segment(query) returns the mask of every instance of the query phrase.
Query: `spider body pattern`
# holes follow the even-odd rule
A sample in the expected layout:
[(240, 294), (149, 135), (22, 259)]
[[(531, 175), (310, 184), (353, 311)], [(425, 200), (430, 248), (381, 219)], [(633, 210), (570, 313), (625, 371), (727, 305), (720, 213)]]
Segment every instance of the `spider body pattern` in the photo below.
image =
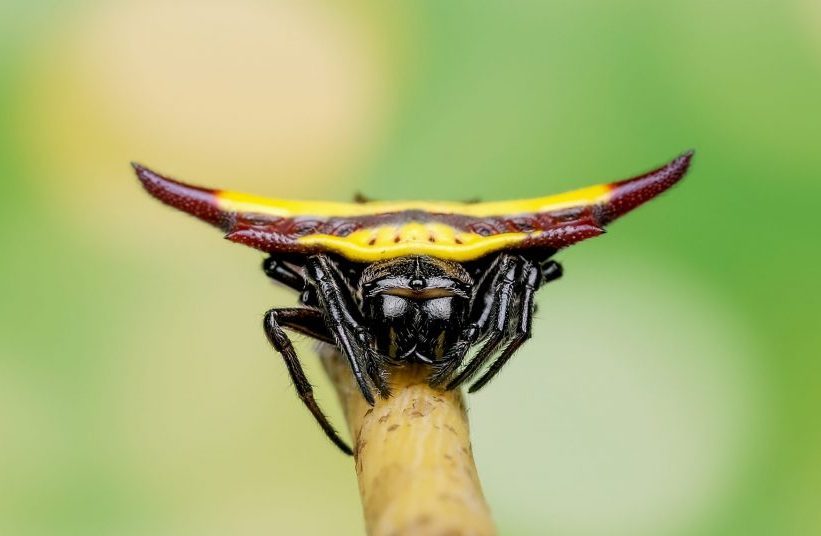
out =
[(347, 203), (279, 200), (193, 186), (165, 177), (138, 164), (132, 164), (146, 191), (159, 200), (222, 229), (228, 239), (266, 252), (263, 269), (268, 277), (298, 293), (299, 307), (273, 308), (264, 315), (263, 326), (268, 340), (283, 359), (300, 398), (333, 443), (348, 455), (352, 452), (321, 411), (286, 329), (337, 347), (348, 363), (365, 400), (373, 405), (376, 396), (390, 397), (389, 376), (390, 368), (416, 362), (430, 368), (429, 383), (444, 389), (455, 389), (469, 381), (471, 393), (487, 384), (531, 336), (536, 291), (562, 275), (562, 266), (552, 258), (560, 249), (604, 233), (604, 226), (676, 184), (688, 170), (692, 150), (661, 167), (629, 179), (552, 196), (526, 200), (480, 203), (366, 201)]

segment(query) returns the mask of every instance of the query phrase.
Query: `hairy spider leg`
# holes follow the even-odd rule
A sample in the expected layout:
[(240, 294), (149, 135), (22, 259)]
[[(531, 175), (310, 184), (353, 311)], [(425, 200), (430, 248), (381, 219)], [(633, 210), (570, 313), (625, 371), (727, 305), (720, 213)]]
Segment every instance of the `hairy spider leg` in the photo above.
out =
[(495, 307), (495, 298), (499, 280), (504, 272), (499, 266), (508, 260), (506, 255), (497, 255), (490, 265), (479, 271), (470, 306), (472, 322), (464, 328), (458, 339), (441, 361), (432, 365), (433, 371), (428, 380), (431, 386), (438, 386), (449, 380), (454, 372), (461, 366), (467, 353), (483, 333)]
[(437, 387), (449, 380), (453, 374), (462, 364), (467, 353), (476, 342), (482, 333), (494, 309), (494, 303), (493, 299), (497, 287), (496, 283), (500, 276), (499, 265), (503, 255), (497, 255), (489, 265), (478, 269), (476, 275), (476, 282), (469, 305), (471, 322), (464, 328), (456, 341), (441, 360), (432, 364), (432, 372), (427, 382), (432, 386)]
[(279, 283), (300, 293), (299, 301), (304, 305), (311, 307), (317, 307), (320, 305), (316, 294), (316, 290), (307, 284), (301, 271), (297, 271), (293, 267), (279, 259), (273, 256), (266, 258), (263, 262), (263, 270), (268, 277)]
[(476, 341), (481, 333), (481, 329), (477, 323), (472, 323), (463, 329), (458, 339), (454, 344), (449, 352), (444, 356), (442, 360), (431, 364), (432, 372), (428, 379), (429, 385), (437, 387), (449, 379), (462, 363), (466, 354)]
[(515, 334), (488, 369), (467, 391), (472, 394), (477, 391), (490, 381), (507, 362), (515, 351), (519, 349), (531, 336), (535, 292), (541, 284), (541, 268), (529, 260), (525, 260), (523, 266), (521, 277), (523, 288), (520, 303), (517, 326)]
[(280, 260), (272, 256), (267, 258), (263, 262), (263, 270), (266, 275), (272, 279), (296, 291), (301, 292), (305, 289), (305, 280), (302, 275)]
[(497, 358), (483, 375), (467, 389), (469, 393), (474, 393), (483, 387), (493, 378), (512, 356), (532, 335), (532, 322), (535, 309), (535, 294), (542, 285), (560, 278), (563, 272), (561, 265), (555, 261), (547, 261), (541, 266), (529, 260), (525, 260), (521, 278), (523, 287), (521, 302), (517, 325), (516, 333)]
[(313, 395), (313, 389), (306, 376), (291, 341), (282, 328), (288, 328), (312, 337), (324, 342), (334, 343), (333, 338), (327, 331), (322, 313), (316, 309), (298, 308), (289, 308), (285, 309), (271, 309), (265, 315), (263, 324), (267, 338), (278, 353), (282, 356), (299, 397), (312, 414), (327, 436), (336, 446), (346, 454), (351, 455), (353, 451), (340, 437), (320, 408)]
[(435, 369), (429, 381), (431, 385), (437, 386), (449, 380), (453, 374), (463, 363), (465, 357), (472, 346), (483, 336), (487, 334), (486, 327), (496, 313), (498, 303), (500, 284), (505, 275), (507, 268), (517, 258), (510, 255), (503, 254), (497, 256), (485, 269), (481, 270), (471, 303), (471, 317), (473, 321), (462, 332), (460, 337), (449, 353)]
[(483, 272), (481, 278), (477, 281), (476, 290), (471, 305), (471, 317), (477, 325), (481, 327), (482, 331), (489, 322), (494, 312), (494, 308), (496, 303), (496, 293), (500, 280), (503, 276), (508, 263), (512, 262), (513, 256), (506, 254), (501, 254), (496, 256), (493, 262)]
[[(351, 277), (358, 279), (359, 275), (353, 270), (349, 270), (349, 274), (343, 274), (341, 266), (325, 255), (316, 255), (321, 258), (321, 262), (338, 286), (339, 290), (337, 295), (342, 305), (341, 309), (362, 350), (366, 372), (382, 398), (387, 399), (390, 395), (390, 389), (384, 373), (384, 364), (389, 360), (385, 356), (381, 356), (374, 347), (372, 334), (361, 321), (361, 313), (354, 303), (354, 297), (357, 291), (348, 283)], [(314, 287), (308, 286), (302, 295), (301, 299), (303, 303), (310, 306), (319, 305), (319, 300)], [(359, 313), (358, 318), (353, 317), (352, 311)]]
[(351, 299), (349, 290), (346, 295), (337, 272), (332, 262), (327, 256), (319, 254), (309, 257), (306, 264), (307, 275), (317, 290), (319, 300), (326, 314), (329, 330), (336, 336), (337, 345), (349, 362), (355, 379), (366, 401), (372, 406), (376, 401), (362, 371), (363, 367), (382, 397), (389, 397), (389, 389), (372, 352), (369, 347), (369, 336), (366, 329), (354, 318), (349, 303)]
[(541, 270), (542, 278), (541, 285), (557, 280), (563, 276), (563, 269), (561, 264), (553, 260), (549, 260), (542, 264), (540, 270)]
[(514, 256), (505, 254), (499, 264), (500, 276), (497, 280), (494, 296), (494, 316), (487, 340), (479, 351), (457, 375), (447, 384), (446, 389), (451, 390), (456, 388), (466, 381), (470, 379), (493, 354), (504, 339), (507, 332), (509, 323), (515, 304), (514, 296), (517, 279), (520, 269), (520, 264)]
[[(342, 306), (341, 310), (362, 351), (366, 373), (376, 388), (378, 393), (384, 400), (390, 396), (390, 389), (383, 371), (383, 366), (387, 359), (375, 352), (372, 335), (361, 320), (361, 312), (354, 303), (356, 291), (348, 282), (351, 277), (359, 277), (352, 268), (347, 275), (342, 273), (342, 267), (327, 256), (320, 253), (318, 262), (322, 263), (337, 285), (339, 289), (337, 296)], [(303, 295), (303, 300), (310, 299), (319, 300), (315, 295), (311, 296), (312, 286)], [(358, 312), (358, 319), (354, 317), (352, 311)]]
[(548, 261), (540, 266), (529, 260), (525, 260), (522, 276), (523, 289), (516, 333), (497, 358), (483, 375), (467, 389), (469, 393), (474, 393), (483, 387), (493, 378), (512, 356), (532, 335), (532, 322), (535, 309), (535, 294), (542, 285), (560, 278), (563, 272), (560, 264), (555, 261)]

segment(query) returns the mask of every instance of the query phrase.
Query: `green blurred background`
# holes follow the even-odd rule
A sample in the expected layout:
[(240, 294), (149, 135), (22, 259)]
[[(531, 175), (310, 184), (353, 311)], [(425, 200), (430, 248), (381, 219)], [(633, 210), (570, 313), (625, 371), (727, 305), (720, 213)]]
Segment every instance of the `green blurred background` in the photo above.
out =
[[(224, 242), (216, 231), (156, 203), (141, 191), (127, 164), (133, 159), (193, 182), (272, 196), (347, 200), (357, 190), (377, 198), (498, 199), (541, 195), (629, 176), (665, 162), (686, 148), (698, 149), (691, 173), (677, 189), (611, 227), (611, 233), (559, 254), (567, 276), (540, 292), (536, 335), (491, 387), (470, 399), (475, 451), (487, 496), (504, 535), (820, 534), (821, 530), (821, 399), (818, 204), (821, 188), (821, 5), (817, 0), (470, 2), (178, 1), (30, 2), (3, 0), (0, 4), (0, 462), (0, 534), (16, 535), (360, 534), (363, 528), (352, 464), (330, 446), (293, 393), (285, 370), (260, 331), (261, 314), (270, 306), (292, 304), (295, 297), (269, 283), (260, 270), (261, 253)], [(299, 342), (322, 401), (340, 415), (308, 341)]]

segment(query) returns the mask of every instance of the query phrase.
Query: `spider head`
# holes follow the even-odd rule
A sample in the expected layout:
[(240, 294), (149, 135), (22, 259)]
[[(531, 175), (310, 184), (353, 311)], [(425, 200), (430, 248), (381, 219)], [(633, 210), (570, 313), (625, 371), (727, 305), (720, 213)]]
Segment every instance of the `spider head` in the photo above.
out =
[(459, 336), (466, 321), (473, 283), (472, 279), (461, 265), (427, 256), (414, 256), (397, 258), (372, 264), (363, 271), (359, 286), (362, 297), (363, 311), (373, 331), (377, 351), (399, 361), (433, 362), (441, 358), (447, 349)]

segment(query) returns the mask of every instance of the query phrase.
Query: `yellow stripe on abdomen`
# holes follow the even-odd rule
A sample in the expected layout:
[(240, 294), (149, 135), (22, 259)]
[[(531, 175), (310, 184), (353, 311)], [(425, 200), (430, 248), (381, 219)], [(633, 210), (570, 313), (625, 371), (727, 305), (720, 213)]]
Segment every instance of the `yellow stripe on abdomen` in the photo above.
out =
[(358, 217), (414, 210), (432, 213), (456, 214), (473, 217), (507, 216), (512, 215), (538, 213), (578, 206), (582, 206), (600, 203), (607, 201), (612, 188), (608, 185), (598, 185), (556, 195), (537, 198), (507, 201), (476, 203), (463, 203), (428, 201), (382, 201), (363, 203), (350, 203), (272, 199), (228, 191), (220, 191), (216, 193), (217, 204), (222, 211), (237, 213), (255, 213), (281, 217), (315, 216), (320, 217)]
[(351, 260), (366, 262), (371, 262), (409, 255), (428, 255), (443, 259), (458, 261), (467, 261), (479, 258), (487, 254), (521, 242), (539, 233), (504, 233), (485, 237), (474, 233), (460, 231), (448, 225), (436, 222), (410, 222), (401, 225), (393, 226), (382, 226), (356, 231), (345, 237), (322, 234), (309, 235), (296, 240), (298, 244), (333, 251)]

